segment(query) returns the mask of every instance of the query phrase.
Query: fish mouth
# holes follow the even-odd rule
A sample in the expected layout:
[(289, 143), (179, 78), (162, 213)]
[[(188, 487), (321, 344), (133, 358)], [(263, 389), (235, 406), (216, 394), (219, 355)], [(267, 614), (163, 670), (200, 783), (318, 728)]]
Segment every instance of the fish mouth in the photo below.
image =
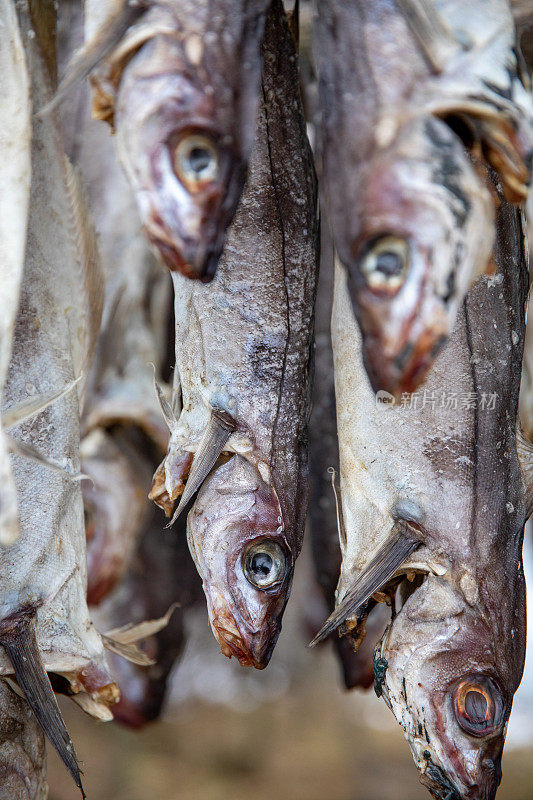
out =
[(270, 637), (268, 632), (259, 631), (254, 633), (244, 630), (244, 625), (238, 626), (235, 617), (226, 611), (221, 611), (213, 618), (212, 625), (213, 632), (220, 646), (222, 654), (229, 658), (236, 657), (241, 666), (252, 667), (259, 670), (265, 669), (269, 662), (277, 639), (277, 635)]
[(363, 356), (366, 370), (372, 387), (375, 392), (384, 391), (393, 396), (396, 400), (400, 400), (403, 394), (413, 394), (425, 379), (436, 357), (447, 341), (447, 336), (440, 332), (426, 331), (415, 342), (408, 341), (399, 347), (395, 347), (393, 351), (380, 339), (372, 337), (364, 337), (363, 344)]
[(210, 282), (214, 277), (222, 250), (222, 246), (203, 248), (199, 251), (197, 247), (181, 248), (159, 232), (155, 232), (147, 225), (145, 229), (148, 239), (159, 255), (162, 262), (171, 272), (178, 272), (189, 279), (196, 280), (206, 283)]
[(435, 800), (494, 800), (501, 778), (501, 768), (498, 761), (490, 758), (485, 758), (480, 762), (478, 778), (473, 781), (461, 769), (455, 782), (451, 780), (445, 769), (433, 760), (429, 752), (425, 750), (424, 754), (425, 764), (418, 764), (420, 772), (420, 781), (428, 790)]

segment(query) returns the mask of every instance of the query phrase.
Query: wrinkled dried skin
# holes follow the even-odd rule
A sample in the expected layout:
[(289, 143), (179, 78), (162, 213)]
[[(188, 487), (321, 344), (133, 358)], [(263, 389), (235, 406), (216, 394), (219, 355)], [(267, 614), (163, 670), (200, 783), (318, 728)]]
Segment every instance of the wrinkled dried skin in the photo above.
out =
[(46, 800), (48, 793), (46, 781), (46, 757), (44, 736), (32, 712), (24, 700), (11, 689), (5, 681), (0, 680), (0, 800)]
[[(337, 266), (332, 330), (334, 350), (343, 506), (346, 535), (338, 597), (340, 603), (355, 578), (390, 535), (397, 517), (414, 520), (421, 526), (423, 544), (398, 571), (415, 581), (403, 580), (395, 617), (381, 644), (382, 667), (388, 665), (381, 689), (407, 736), (422, 779), (436, 798), (493, 798), (500, 778), (500, 760), (512, 698), (522, 676), (525, 644), (525, 606), (521, 549), (525, 512), (524, 490), (517, 457), (515, 433), (527, 283), (520, 214), (503, 201), (498, 213), (494, 276), (480, 278), (468, 295), (448, 346), (436, 362), (425, 389), (401, 405), (377, 404), (363, 368), (358, 329), (351, 311), (344, 270)], [(488, 676), (502, 688), (501, 714), (492, 739), (470, 737), (460, 728), (452, 708), (452, 693), (462, 678), (478, 673)], [(356, 642), (363, 631), (365, 612), (362, 608), (357, 619), (348, 622)], [(416, 580), (416, 571), (429, 578)]]
[[(165, 265), (191, 278), (212, 279), (223, 248), (227, 229), (235, 213), (243, 188), (255, 127), (260, 71), (260, 44), (267, 1), (259, 0), (245, 3), (235, 0), (180, 2), (164, 0), (152, 4), (93, 77), (95, 115), (116, 124), (117, 150), (136, 198), (147, 236)], [(106, 25), (106, 10), (93, 3), (86, 8), (86, 27), (94, 33)], [(193, 167), (194, 147), (206, 147), (202, 157), (211, 156), (208, 167)]]
[[(436, 355), (450, 333), (465, 293), (478, 274), (489, 267), (493, 215), (489, 193), (471, 164), (465, 144), (483, 161), (495, 166), (509, 195), (517, 204), (525, 200), (529, 175), (526, 165), (533, 147), (532, 100), (516, 75), (515, 34), (509, 8), (503, 0), (465, 4), (450, 0), (438, 4), (438, 12), (452, 33), (472, 45), (466, 50), (457, 42), (445, 41), (449, 53), (440, 70), (434, 72), (397, 5), (388, 0), (357, 3), (323, 0), (316, 21), (316, 45), (323, 113), (324, 178), (330, 219), (338, 254), (349, 271), (352, 300), (365, 342), (365, 362), (374, 390), (386, 390), (399, 398), (403, 391), (414, 391), (424, 379)], [(377, 266), (378, 245), (388, 256)]]
[[(0, 17), (3, 27), (0, 43), (0, 73), (2, 77), (2, 91), (0, 99), (0, 147), (2, 154), (1, 174), (2, 190), (0, 197), (0, 267), (2, 275), (0, 286), (0, 397), (7, 373), (11, 350), (12, 338), (23, 270), (31, 173), (30, 151), (31, 135), (31, 106), (25, 56), (13, 0), (3, 0), (0, 4)], [(0, 424), (0, 483), (1, 487), (0, 510), (0, 545), (8, 545), (16, 539), (19, 533), (16, 492), (6, 442)]]
[[(87, 366), (97, 329), (102, 287), (94, 260), (85, 257), (87, 226), (82, 226), (82, 208), (63, 151), (56, 118), (34, 122), (32, 150), (32, 178), (28, 239), (21, 297), (4, 400), (6, 407), (14, 406), (32, 394), (42, 394), (65, 386)], [(11, 458), (19, 500), (21, 537), (11, 549), (0, 552), (0, 617), (2, 621), (26, 608), (36, 608), (37, 641), (46, 670), (66, 675), (74, 692), (87, 692), (96, 698), (110, 699), (115, 689), (106, 670), (102, 643), (89, 618), (86, 601), (85, 531), (80, 483), (46, 466), (16, 455)], [(69, 472), (79, 472), (79, 399), (76, 389), (49, 406), (45, 411), (13, 429), (13, 438), (29, 444)], [(26, 7), (19, 9), (30, 73), (34, 105), (41, 106), (51, 94), (36, 38), (27, 34), (31, 29)], [(0, 675), (12, 674), (12, 666), (3, 650), (0, 659)]]
[[(309, 364), (317, 253), (316, 189), (312, 161), (302, 121), (294, 50), (280, 6), (276, 2), (267, 20), (264, 50), (263, 103), (260, 110), (258, 132), (251, 160), (249, 179), (215, 279), (208, 287), (196, 285), (174, 272), (176, 329), (176, 371), (181, 383), (174, 387), (175, 394), (181, 390), (182, 413), (172, 429), (169, 453), (165, 461), (166, 493), (173, 498), (184, 477), (175, 466), (187, 464), (182, 453), (197, 452), (214, 407), (230, 416), (236, 426), (223, 447), (224, 454), (240, 454), (213, 472), (199, 498), (210, 496), (216, 507), (202, 499), (204, 520), (197, 507), (187, 534), (208, 594), (211, 622), (223, 651), (261, 668), (265, 666), (271, 651), (266, 640), (277, 638), (283, 609), (290, 587), (293, 562), (301, 547), (307, 497), (306, 431), (309, 403)], [(239, 617), (264, 618), (265, 630), (253, 632), (253, 642), (261, 638), (262, 645), (249, 645), (227, 598), (243, 545), (254, 537), (246, 512), (228, 538), (228, 567), (209, 563), (216, 553), (197, 541), (200, 531), (217, 508), (219, 477), (222, 473), (228, 476), (226, 504), (234, 497), (253, 504), (259, 491), (270, 527), (260, 524), (261, 536), (282, 541), (280, 559), (285, 562), (283, 580), (269, 593), (244, 585), (237, 601)], [(206, 570), (210, 570), (218, 592), (212, 596)], [(268, 610), (276, 594), (274, 617)], [(232, 643), (229, 648), (225, 631), (231, 633)], [(263, 611), (256, 610), (263, 597)]]
[[(139, 728), (159, 717), (165, 699), (168, 677), (183, 648), (185, 641), (184, 618), (187, 608), (198, 603), (202, 594), (197, 573), (188, 551), (185, 533), (185, 518), (179, 521), (174, 535), (170, 537), (163, 531), (164, 521), (154, 507), (141, 532), (137, 550), (123, 581), (98, 610), (98, 621), (101, 628), (106, 630), (126, 624), (161, 617), (173, 603), (178, 603), (167, 626), (161, 631), (144, 642), (142, 646), (146, 653), (158, 663), (150, 667), (139, 667), (113, 654), (107, 655), (121, 694), (120, 700), (113, 708), (113, 717), (129, 727)], [(157, 573), (157, 581), (152, 579)]]

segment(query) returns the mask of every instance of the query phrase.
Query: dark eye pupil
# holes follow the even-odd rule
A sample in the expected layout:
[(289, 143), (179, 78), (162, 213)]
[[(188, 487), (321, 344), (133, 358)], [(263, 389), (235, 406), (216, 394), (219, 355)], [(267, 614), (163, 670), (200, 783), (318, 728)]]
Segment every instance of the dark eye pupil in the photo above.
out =
[(488, 705), (486, 699), (482, 693), (477, 691), (471, 691), (466, 694), (464, 703), (465, 711), (471, 721), (476, 724), (484, 724), (486, 721), (486, 717)]
[(383, 251), (376, 257), (376, 269), (383, 273), (385, 276), (390, 277), (400, 274), (402, 270), (403, 264), (402, 259), (398, 253), (391, 251)]
[(196, 147), (191, 150), (189, 157), (189, 163), (192, 170), (197, 173), (200, 174), (209, 167), (212, 159), (211, 154), (205, 149), (200, 147)]
[(252, 557), (251, 564), (251, 570), (253, 574), (259, 577), (268, 577), (272, 569), (273, 563), (272, 557), (266, 553), (257, 553)]

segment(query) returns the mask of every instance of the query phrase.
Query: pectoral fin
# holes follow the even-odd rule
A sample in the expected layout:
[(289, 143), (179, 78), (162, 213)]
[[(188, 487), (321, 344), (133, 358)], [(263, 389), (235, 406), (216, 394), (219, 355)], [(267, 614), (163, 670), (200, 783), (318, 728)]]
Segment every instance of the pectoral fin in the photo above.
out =
[(49, 679), (43, 664), (36, 640), (35, 627), (35, 609), (19, 613), (11, 622), (3, 621), (0, 633), (0, 644), (4, 647), (12, 665), (18, 685), (43, 730), (72, 776), (82, 795), (85, 799), (79, 767), (73, 744), (64, 722)]
[(194, 458), (187, 482), (179, 503), (170, 522), (166, 527), (171, 527), (189, 501), (200, 487), (215, 464), (232, 432), (236, 429), (235, 421), (228, 412), (217, 409), (211, 409), (211, 416), (205, 432)]
[(404, 521), (398, 521), (394, 527), (391, 537), (382, 545), (374, 557), (357, 577), (340, 604), (326, 621), (309, 646), (314, 646), (325, 638), (355, 613), (375, 592), (379, 590), (390, 580), (412, 552), (422, 544), (419, 531)]
[(147, 620), (137, 624), (129, 624), (109, 631), (101, 636), (104, 644), (107, 649), (140, 666), (150, 666), (157, 663), (137, 647), (136, 643), (157, 633), (167, 626), (174, 611), (180, 604), (174, 602), (163, 617), (151, 620)]
[(533, 514), (533, 444), (527, 439), (518, 424), (517, 429), (517, 452), (524, 482), (526, 506), (526, 520)]

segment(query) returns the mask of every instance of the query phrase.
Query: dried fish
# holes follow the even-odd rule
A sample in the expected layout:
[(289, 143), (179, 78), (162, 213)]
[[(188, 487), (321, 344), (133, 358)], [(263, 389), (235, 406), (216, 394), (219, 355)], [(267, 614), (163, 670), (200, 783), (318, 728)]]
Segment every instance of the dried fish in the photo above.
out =
[[(65, 79), (67, 85), (90, 70), (111, 46), (111, 52), (93, 75), (94, 114), (116, 126), (118, 152), (134, 192), (147, 236), (165, 264), (191, 278), (211, 281), (224, 246), (226, 231), (234, 215), (243, 189), (255, 128), (260, 72), (260, 45), (268, 0), (222, 0), (197, 2), (170, 0), (155, 0), (135, 10), (115, 2), (106, 4), (93, 0), (86, 4), (87, 44)], [(140, 18), (126, 31), (135, 12)], [(125, 33), (119, 41), (116, 36), (112, 29)]]
[[(176, 372), (172, 407), (164, 406), (172, 428), (169, 453), (155, 477), (153, 495), (169, 515), (190, 471), (197, 485), (205, 479), (188, 521), (188, 542), (204, 583), (212, 629), (226, 656), (236, 655), (242, 664), (266, 667), (279, 632), (282, 614), (290, 589), (294, 561), (301, 547), (307, 499), (306, 431), (309, 406), (309, 363), (317, 263), (316, 183), (299, 101), (296, 56), (281, 4), (275, 1), (267, 18), (264, 46), (264, 69), (258, 131), (251, 159), (249, 180), (230, 233), (216, 278), (209, 287), (199, 286), (174, 273), (176, 329)], [(218, 427), (226, 434), (211, 438), (217, 449), (208, 454), (203, 446)], [(183, 408), (177, 422), (171, 421), (178, 408)], [(220, 464), (208, 473), (221, 452)]]
[(425, 0), (346, 2), (322, 1), (316, 31), (321, 94), (325, 185), (335, 245), (348, 274), (353, 306), (363, 335), (365, 364), (374, 391), (385, 390), (399, 399), (402, 393), (417, 390), (451, 331), (465, 293), (480, 273), (488, 268), (493, 234), (492, 200), (485, 182), (485, 162), (496, 168), (508, 196), (518, 204), (526, 198), (533, 138), (533, 109), (531, 97), (518, 76), (514, 27), (506, 0), (465, 4), (450, 0), (436, 5)]
[(37, 720), (25, 701), (16, 694), (6, 681), (0, 679), (0, 773), (2, 777), (0, 785), (0, 800), (47, 800), (45, 740)]
[[(23, 270), (31, 173), (31, 105), (25, 55), (13, 0), (0, 0), (0, 17), (3, 27), (0, 39), (0, 73), (2, 77), (2, 91), (0, 97), (0, 137), (2, 189), (0, 196), (0, 266), (2, 273), (0, 288), (0, 395), (7, 375), (11, 349), (12, 338)], [(1, 487), (0, 510), (0, 545), (9, 545), (17, 539), (19, 534), (16, 491), (8, 455), (8, 447), (0, 425), (0, 483)]]
[[(97, 706), (114, 702), (118, 693), (106, 668), (102, 643), (89, 618), (86, 600), (85, 534), (80, 484), (56, 470), (14, 454), (12, 462), (19, 502), (21, 537), (15, 545), (0, 552), (0, 675), (14, 675), (28, 702), (81, 789), (80, 773), (73, 750), (46, 673), (61, 675), (70, 692), (89, 694)], [(30, 209), (23, 284), (4, 399), (6, 408), (16, 407), (32, 393), (44, 396), (87, 372), (94, 349), (102, 310), (103, 287), (94, 238), (76, 178), (64, 155), (57, 120), (51, 115), (33, 126)], [(79, 471), (80, 384), (36, 415), (12, 429), (13, 439), (35, 447), (48, 458), (72, 472)], [(50, 79), (41, 48), (41, 40), (33, 26), (28, 2), (17, 4), (34, 105), (39, 106), (51, 97)]]
[(519, 387), (527, 281), (521, 214), (500, 197), (495, 253), (496, 275), (479, 279), (467, 296), (448, 347), (436, 361), (425, 390), (399, 405), (377, 402), (364, 377), (358, 333), (342, 268), (337, 266), (332, 332), (334, 344), (344, 523), (346, 532), (336, 614), (332, 619), (356, 644), (364, 633), (364, 622), (374, 600), (390, 599), (396, 612), (378, 651), (375, 665), (379, 688), (404, 730), (424, 783), (436, 798), (493, 797), (501, 776), (500, 759), (513, 696), (522, 676), (525, 646), (525, 604), (521, 549), (533, 455), (516, 442), (516, 411)]

